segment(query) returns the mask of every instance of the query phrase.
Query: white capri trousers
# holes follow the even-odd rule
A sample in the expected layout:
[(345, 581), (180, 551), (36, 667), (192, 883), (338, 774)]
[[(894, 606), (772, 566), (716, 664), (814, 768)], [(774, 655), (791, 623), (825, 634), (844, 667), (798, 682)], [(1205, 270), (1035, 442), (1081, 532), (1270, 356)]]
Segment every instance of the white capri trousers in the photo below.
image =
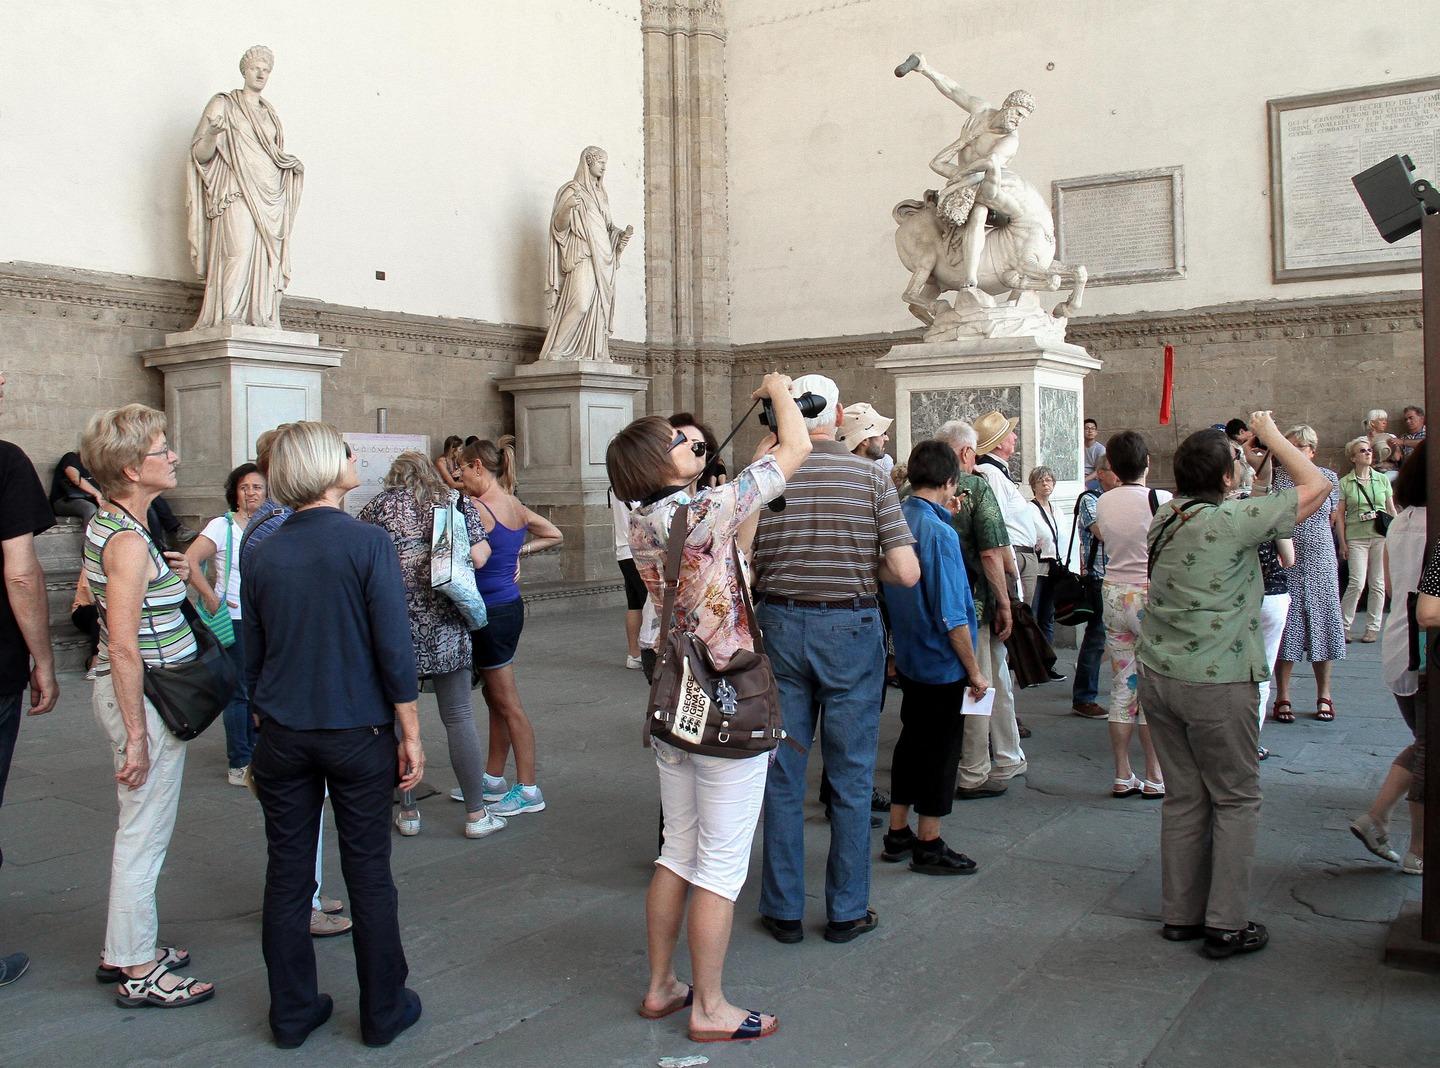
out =
[(1262, 729), (1273, 688), (1272, 678), (1291, 602), (1290, 594), (1266, 594), (1262, 600), (1261, 623), (1267, 665), (1271, 668), (1272, 677), (1258, 683), (1258, 714)]
[[(104, 956), (104, 962), (115, 967), (128, 967), (153, 962), (158, 939), (157, 883), (175, 824), (187, 746), (168, 731), (150, 701), (144, 700), (150, 765), (146, 782), (135, 791), (117, 783), (119, 815), (113, 850)], [(91, 699), (96, 719), (109, 740), (114, 769), (117, 773), (125, 764), (126, 729), (109, 674), (97, 677)]]
[(763, 800), (771, 752), (740, 759), (696, 755), (656, 739), (653, 743), (659, 777), (664, 824), (664, 845), (655, 863), (665, 867), (686, 881), (733, 902), (737, 898), (747, 876), (752, 844)]

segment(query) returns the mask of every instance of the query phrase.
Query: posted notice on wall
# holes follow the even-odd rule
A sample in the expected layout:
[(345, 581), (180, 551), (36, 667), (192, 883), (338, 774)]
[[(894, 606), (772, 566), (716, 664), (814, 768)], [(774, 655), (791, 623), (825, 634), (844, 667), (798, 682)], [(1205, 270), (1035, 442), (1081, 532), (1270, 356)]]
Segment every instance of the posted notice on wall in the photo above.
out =
[(402, 453), (411, 450), (420, 452), (430, 459), (428, 435), (375, 434), (369, 433), (343, 433), (343, 437), (355, 456), (360, 485), (345, 496), (345, 507), (348, 514), (355, 515), (383, 488), (383, 481), (395, 458)]

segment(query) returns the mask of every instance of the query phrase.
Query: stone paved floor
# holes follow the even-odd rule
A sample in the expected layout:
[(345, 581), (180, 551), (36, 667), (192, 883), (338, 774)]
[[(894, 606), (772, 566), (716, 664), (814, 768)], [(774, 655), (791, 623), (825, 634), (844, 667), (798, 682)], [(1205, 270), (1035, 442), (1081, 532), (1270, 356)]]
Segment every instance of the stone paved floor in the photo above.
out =
[[(302, 1055), (312, 1064), (654, 1065), (660, 1057), (705, 1053), (715, 1065), (1095, 1066), (1440, 1065), (1440, 979), (1387, 969), (1378, 962), (1388, 922), (1420, 883), (1369, 857), (1347, 831), (1404, 741), (1404, 726), (1378, 680), (1377, 646), (1357, 646), (1337, 671), (1338, 721), (1267, 727), (1263, 832), (1254, 888), (1255, 916), (1270, 925), (1274, 941), (1263, 954), (1216, 963), (1157, 937), (1159, 806), (1109, 799), (1106, 726), (1068, 715), (1068, 683), (1023, 695), (1031, 773), (1004, 798), (957, 805), (945, 836), (980, 862), (977, 876), (936, 880), (877, 863), (871, 900), (883, 919), (878, 932), (843, 947), (823, 942), (821, 884), (813, 879), (806, 940), (782, 948), (755, 926), (758, 860), (738, 909), (726, 985), (734, 1001), (780, 1013), (779, 1035), (747, 1046), (691, 1046), (681, 1016), (650, 1024), (633, 1014), (644, 983), (643, 894), (654, 850), (656, 787), (649, 756), (636, 745), (640, 674), (623, 670), (618, 610), (535, 619), (520, 649), (520, 682), (538, 731), (548, 812), (520, 817), (495, 839), (465, 841), (459, 807), (440, 795), (423, 802), (423, 835), (394, 843), (411, 983), (424, 997), (425, 1019), (388, 1051), (359, 1045), (352, 955), (347, 937), (317, 943), (322, 982), (338, 1002), (334, 1020), (311, 1038)], [(180, 818), (160, 887), (162, 937), (193, 949), (196, 973), (219, 984), (214, 1001), (178, 1014), (121, 1010), (91, 976), (102, 934), (115, 796), (83, 680), (69, 676), (58, 712), (25, 724), (0, 824), (8, 862), (0, 876), (0, 945), (28, 950), (35, 961), (27, 977), (0, 992), (0, 1065), (298, 1064), (268, 1044), (265, 981), (258, 936), (263, 840), (260, 812), (248, 794), (227, 785), (220, 728), (192, 745)], [(454, 784), (432, 698), (421, 707), (432, 783), (445, 792)], [(810, 873), (821, 874), (827, 826), (813, 802), (808, 811)], [(898, 724), (894, 694), (882, 730), (881, 784)], [(330, 831), (329, 891), (343, 895)], [(1314, 689), (1302, 682), (1296, 705), (1307, 708)]]

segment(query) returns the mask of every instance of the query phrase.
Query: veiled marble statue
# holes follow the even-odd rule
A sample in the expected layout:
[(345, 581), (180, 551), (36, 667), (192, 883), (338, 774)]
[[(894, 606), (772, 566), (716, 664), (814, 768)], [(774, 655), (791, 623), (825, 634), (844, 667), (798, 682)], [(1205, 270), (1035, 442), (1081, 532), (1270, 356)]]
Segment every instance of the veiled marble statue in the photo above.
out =
[[(914, 315), (927, 325), (926, 340), (937, 341), (963, 336), (1063, 336), (1065, 319), (1080, 308), (1087, 274), (1083, 266), (1070, 267), (1055, 261), (1054, 223), (1048, 203), (1032, 185), (1009, 168), (1020, 147), (1018, 129), (1036, 108), (1035, 99), (1025, 90), (1015, 90), (998, 106), (966, 92), (954, 81), (934, 69), (917, 52), (895, 69), (897, 78), (916, 70), (967, 114), (960, 134), (931, 160), (930, 168), (948, 181), (940, 191), (928, 190), (923, 199), (901, 201), (895, 208), (897, 252), (912, 276), (902, 296)], [(1032, 291), (1058, 290), (1063, 284), (1073, 287), (1070, 297), (1046, 317)], [(940, 295), (953, 290), (958, 294), (953, 305)], [(999, 306), (993, 298), (1004, 295), (1007, 300)]]
[(192, 140), (187, 190), (188, 232), (192, 262), (206, 286), (196, 329), (230, 323), (280, 329), (280, 296), (290, 281), (290, 242), (303, 185), (303, 167), (299, 159), (285, 152), (283, 129), (277, 112), (261, 95), (275, 63), (271, 49), (257, 45), (247, 50), (239, 61), (244, 87), (213, 96), (205, 108)]
[(604, 150), (591, 145), (582, 152), (573, 180), (566, 182), (556, 194), (550, 224), (550, 242), (546, 276), (546, 302), (550, 327), (538, 359), (610, 361), (609, 339), (613, 323), (615, 274), (621, 254), (633, 235), (633, 225), (620, 230), (613, 224), (603, 180), (608, 157)]

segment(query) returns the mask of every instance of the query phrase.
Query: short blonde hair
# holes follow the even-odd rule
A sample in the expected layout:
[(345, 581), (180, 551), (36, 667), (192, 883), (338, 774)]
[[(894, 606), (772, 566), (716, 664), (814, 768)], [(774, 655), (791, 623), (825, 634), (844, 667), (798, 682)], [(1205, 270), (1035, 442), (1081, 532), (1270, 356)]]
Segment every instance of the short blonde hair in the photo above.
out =
[(448, 488), (441, 480), (433, 462), (420, 452), (409, 450), (397, 455), (384, 479), (385, 489), (397, 488), (409, 491), (421, 505), (442, 503), (448, 499)]
[(1307, 424), (1299, 424), (1287, 430), (1284, 436), (1288, 439), (1292, 439), (1298, 446), (1305, 447), (1318, 448), (1318, 436), (1314, 428)]
[(269, 443), (268, 484), (272, 498), (289, 508), (299, 508), (316, 502), (345, 476), (348, 462), (345, 443), (337, 430), (329, 424), (313, 421), (298, 421), (278, 429)]
[(164, 413), (139, 403), (133, 403), (97, 414), (89, 422), (81, 440), (81, 459), (97, 484), (109, 497), (123, 491), (127, 486), (126, 467), (139, 469), (156, 435), (166, 433), (167, 421)]
[(1356, 449), (1362, 446), (1371, 447), (1370, 439), (1366, 436), (1360, 436), (1349, 441), (1345, 447), (1345, 454), (1348, 460), (1353, 463)]

